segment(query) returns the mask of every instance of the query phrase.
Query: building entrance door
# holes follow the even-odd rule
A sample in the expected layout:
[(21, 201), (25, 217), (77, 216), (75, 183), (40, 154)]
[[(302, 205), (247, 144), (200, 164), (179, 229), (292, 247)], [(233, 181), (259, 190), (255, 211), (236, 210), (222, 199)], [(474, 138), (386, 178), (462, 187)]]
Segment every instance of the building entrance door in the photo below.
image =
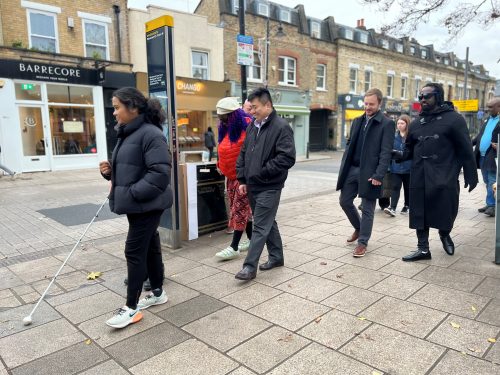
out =
[(24, 172), (46, 171), (51, 169), (51, 153), (50, 137), (47, 120), (44, 118), (42, 106), (29, 105), (18, 105), (19, 117), (23, 151), (22, 170)]

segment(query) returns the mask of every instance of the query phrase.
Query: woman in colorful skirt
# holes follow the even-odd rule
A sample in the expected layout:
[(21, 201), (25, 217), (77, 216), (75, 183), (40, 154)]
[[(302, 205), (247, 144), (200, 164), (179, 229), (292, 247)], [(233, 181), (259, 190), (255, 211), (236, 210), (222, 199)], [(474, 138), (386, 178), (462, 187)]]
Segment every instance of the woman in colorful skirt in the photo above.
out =
[[(226, 185), (229, 202), (229, 227), (234, 230), (231, 245), (217, 253), (215, 257), (225, 260), (229, 260), (239, 257), (240, 252), (248, 250), (249, 244), (252, 233), (252, 214), (247, 195), (239, 193), (239, 183), (236, 177), (236, 162), (245, 139), (246, 135), (246, 127), (251, 123), (252, 118), (242, 110), (236, 98), (232, 97), (227, 97), (220, 100), (217, 104), (217, 113), (219, 118), (218, 135), (218, 158), (217, 167), (220, 173), (226, 177), (227, 181)], [(249, 239), (240, 243), (244, 231)]]

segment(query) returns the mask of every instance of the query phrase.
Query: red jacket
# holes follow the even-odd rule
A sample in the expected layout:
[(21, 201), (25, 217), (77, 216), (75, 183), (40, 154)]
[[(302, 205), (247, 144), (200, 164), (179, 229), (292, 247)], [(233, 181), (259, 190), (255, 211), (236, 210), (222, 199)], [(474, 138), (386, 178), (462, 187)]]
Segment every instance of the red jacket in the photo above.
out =
[(219, 143), (217, 151), (218, 153), (218, 159), (217, 166), (221, 171), (223, 175), (230, 179), (236, 179), (236, 162), (240, 153), (241, 148), (244, 142), (246, 135), (246, 131), (242, 131), (240, 137), (236, 143), (231, 143), (229, 139), (229, 134), (226, 134), (223, 140)]

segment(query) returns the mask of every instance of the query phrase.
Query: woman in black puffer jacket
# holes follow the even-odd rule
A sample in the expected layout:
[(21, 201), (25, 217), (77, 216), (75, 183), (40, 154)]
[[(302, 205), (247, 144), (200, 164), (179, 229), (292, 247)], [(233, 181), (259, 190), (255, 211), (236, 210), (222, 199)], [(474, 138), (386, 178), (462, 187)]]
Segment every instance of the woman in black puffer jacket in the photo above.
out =
[[(163, 211), (172, 205), (172, 194), (170, 186), (171, 157), (166, 138), (163, 134), (161, 126), (166, 117), (158, 100), (145, 98), (141, 92), (131, 86), (114, 91), (112, 99), (114, 114), (118, 123), (117, 132), (118, 141), (112, 155), (112, 162), (104, 161), (100, 163), (100, 171), (104, 178), (111, 180), (110, 207), (113, 212), (127, 215), (129, 226), (125, 249), (125, 255), (127, 262), (128, 280), (126, 305), (118, 310), (116, 314), (105, 323), (116, 328), (122, 328), (132, 323), (136, 323), (142, 319), (141, 309), (167, 302), (166, 292), (162, 290), (163, 274), (162, 258), (159, 235), (157, 230)], [(143, 282), (148, 274), (151, 284), (152, 292), (139, 301)]]

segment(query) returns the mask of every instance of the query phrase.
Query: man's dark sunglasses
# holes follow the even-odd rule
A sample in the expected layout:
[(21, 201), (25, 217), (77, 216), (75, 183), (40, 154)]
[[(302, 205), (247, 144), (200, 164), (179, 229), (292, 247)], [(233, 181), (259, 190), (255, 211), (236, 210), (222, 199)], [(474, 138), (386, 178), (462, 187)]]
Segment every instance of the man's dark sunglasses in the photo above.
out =
[(436, 95), (436, 92), (429, 92), (431, 93), (423, 94), (419, 94), (418, 96), (418, 100), (420, 101), (424, 99), (427, 100), (431, 98), (435, 95)]

